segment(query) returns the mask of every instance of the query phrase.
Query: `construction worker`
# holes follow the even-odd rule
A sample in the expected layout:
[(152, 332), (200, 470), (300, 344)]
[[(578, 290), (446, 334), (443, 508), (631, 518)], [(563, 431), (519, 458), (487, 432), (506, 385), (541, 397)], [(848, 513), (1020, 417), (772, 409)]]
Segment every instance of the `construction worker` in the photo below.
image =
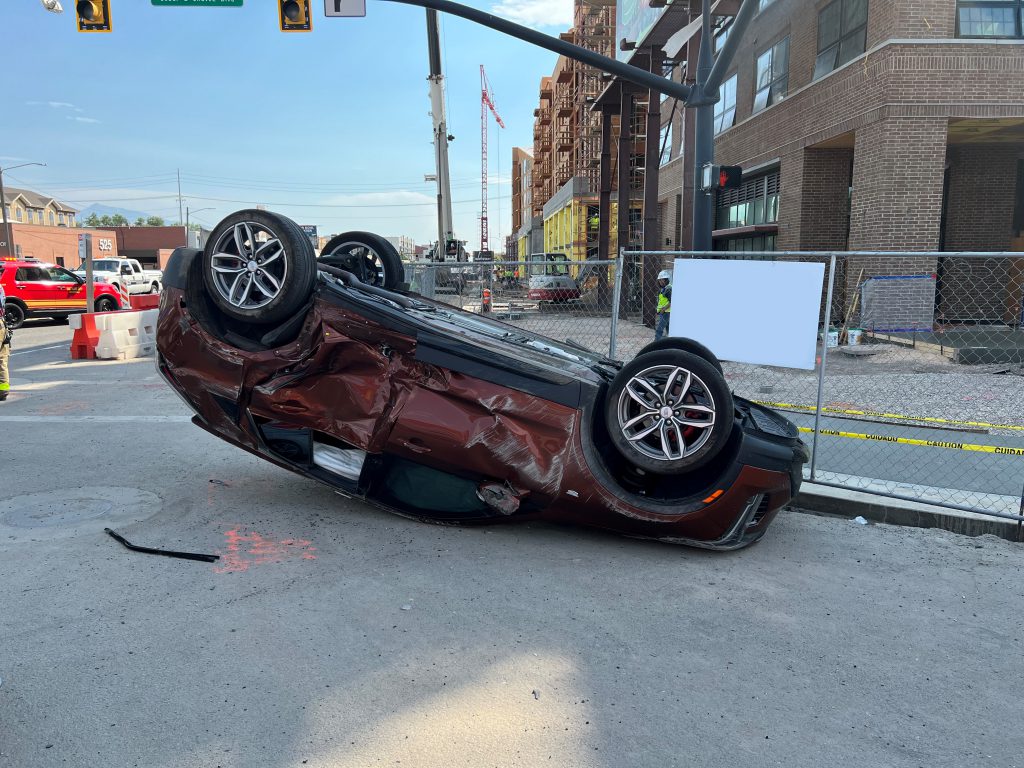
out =
[(658, 275), (657, 280), (657, 284), (659, 288), (656, 310), (655, 341), (668, 335), (671, 305), (671, 297), (672, 289), (670, 281), (671, 277), (670, 272), (666, 270), (662, 270)]
[(9, 361), (11, 346), (11, 332), (7, 327), (4, 315), (5, 295), (2, 285), (0, 285), (0, 401), (6, 400), (8, 396), (10, 388), (9, 371)]

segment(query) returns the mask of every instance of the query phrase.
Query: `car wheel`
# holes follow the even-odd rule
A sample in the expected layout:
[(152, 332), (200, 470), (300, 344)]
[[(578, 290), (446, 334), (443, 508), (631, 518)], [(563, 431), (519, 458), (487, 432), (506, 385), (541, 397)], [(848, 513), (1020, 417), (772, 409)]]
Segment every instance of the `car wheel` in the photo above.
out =
[(149, 294), (156, 294), (160, 292), (160, 286), (158, 282), (153, 282), (150, 287)]
[(316, 281), (315, 254), (307, 237), (293, 221), (281, 215), (257, 210), (243, 210), (229, 216), (220, 222), (211, 234), (202, 256), (203, 283), (215, 306), (229, 318), (252, 323), (275, 323), (294, 315), (309, 299)]
[(731, 433), (734, 415), (733, 399), (723, 376), (707, 359), (681, 349), (664, 349), (639, 356), (621, 369), (610, 386), (605, 409), (606, 424), (612, 443), (623, 457), (636, 467), (655, 474), (675, 474), (693, 470), (711, 461), (724, 447)]
[(685, 351), (703, 358), (712, 364), (718, 371), (724, 375), (723, 369), (720, 362), (711, 350), (695, 340), (683, 337), (667, 337), (652, 342), (641, 349), (637, 356), (666, 349), (677, 349)]
[(404, 282), (404, 271), (400, 256), (394, 246), (382, 237), (368, 232), (353, 231), (336, 236), (329, 241), (322, 250), (319, 259), (322, 263), (352, 272), (362, 282), (390, 290), (394, 289)]
[(12, 302), (6, 302), (4, 309), (4, 318), (5, 324), (13, 330), (21, 327), (25, 320), (26, 315), (25, 311), (19, 304)]
[(111, 296), (102, 296), (95, 301), (95, 312), (108, 312), (117, 311), (119, 307), (116, 301)]

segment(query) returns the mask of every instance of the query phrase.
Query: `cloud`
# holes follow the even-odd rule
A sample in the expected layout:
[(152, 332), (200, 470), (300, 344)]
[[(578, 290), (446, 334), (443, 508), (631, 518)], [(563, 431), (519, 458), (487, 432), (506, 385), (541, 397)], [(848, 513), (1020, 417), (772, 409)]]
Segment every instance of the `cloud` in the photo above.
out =
[(505, 0), (493, 6), (491, 10), (494, 14), (529, 27), (557, 27), (566, 28), (571, 26), (573, 21), (573, 0)]
[(70, 109), (77, 112), (83, 111), (82, 109), (73, 104), (67, 102), (53, 101), (31, 101), (26, 103), (28, 106), (48, 106), (55, 109)]
[(101, 121), (97, 119), (87, 117), (75, 116), (68, 116), (67, 119), (72, 120), (83, 123), (94, 124), (100, 123)]

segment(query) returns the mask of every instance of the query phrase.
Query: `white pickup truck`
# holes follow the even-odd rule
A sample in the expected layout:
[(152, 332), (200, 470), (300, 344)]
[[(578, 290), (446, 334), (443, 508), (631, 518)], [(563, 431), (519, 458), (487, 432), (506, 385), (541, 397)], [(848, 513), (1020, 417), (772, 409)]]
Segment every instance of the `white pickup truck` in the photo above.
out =
[[(136, 259), (112, 258), (95, 259), (93, 263), (93, 275), (95, 281), (114, 285), (119, 290), (124, 289), (130, 295), (153, 293), (159, 293), (162, 286), (162, 273), (154, 270), (145, 270)], [(75, 270), (75, 274), (85, 277), (85, 265)]]

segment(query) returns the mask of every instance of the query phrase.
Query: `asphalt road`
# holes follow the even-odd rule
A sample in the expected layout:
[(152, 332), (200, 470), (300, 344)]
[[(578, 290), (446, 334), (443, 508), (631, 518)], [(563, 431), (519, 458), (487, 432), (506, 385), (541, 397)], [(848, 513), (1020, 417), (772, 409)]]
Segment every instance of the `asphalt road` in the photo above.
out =
[[(542, 525), (482, 529), (428, 526), (371, 509), (225, 445), (190, 424), (184, 407), (156, 376), (152, 361), (70, 362), (65, 348), (46, 349), (71, 336), (65, 325), (18, 331), (12, 399), (0, 406), (3, 464), (0, 513), (0, 767), (73, 766), (361, 768), (368, 766), (723, 766), (1024, 766), (1024, 737), (1014, 718), (1020, 705), (1024, 548), (993, 537), (971, 539), (940, 531), (877, 526), (784, 511), (761, 543), (738, 553), (718, 554)], [(139, 544), (221, 554), (213, 564), (129, 552), (102, 532), (107, 525)]]

